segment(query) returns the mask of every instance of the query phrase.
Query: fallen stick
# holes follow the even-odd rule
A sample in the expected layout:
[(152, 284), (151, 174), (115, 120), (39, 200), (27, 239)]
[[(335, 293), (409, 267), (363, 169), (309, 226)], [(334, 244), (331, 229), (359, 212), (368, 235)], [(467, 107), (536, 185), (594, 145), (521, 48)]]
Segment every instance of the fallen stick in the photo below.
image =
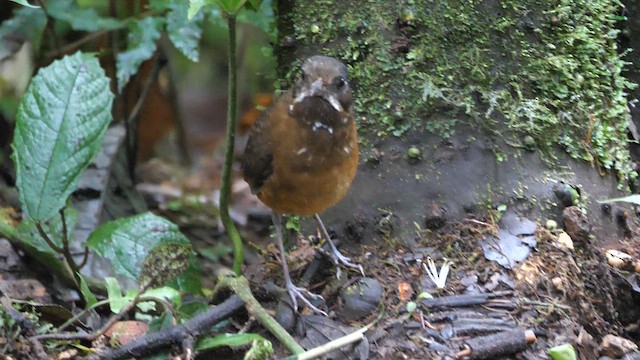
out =
[(529, 329), (518, 329), (516, 330), (502, 332), (486, 336), (473, 338), (465, 341), (464, 345), (465, 349), (457, 353), (455, 357), (457, 359), (479, 360), (484, 359), (494, 359), (498, 357), (518, 353), (527, 349), (529, 343), (536, 341), (536, 337), (533, 331)]

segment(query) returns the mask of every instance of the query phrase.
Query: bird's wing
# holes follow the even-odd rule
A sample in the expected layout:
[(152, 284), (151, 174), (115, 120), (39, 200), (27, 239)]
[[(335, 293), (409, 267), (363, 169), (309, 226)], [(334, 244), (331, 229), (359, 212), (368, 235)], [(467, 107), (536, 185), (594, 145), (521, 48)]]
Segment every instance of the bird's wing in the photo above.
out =
[(253, 126), (250, 133), (242, 160), (242, 167), (243, 177), (251, 187), (252, 193), (257, 194), (264, 183), (273, 173), (273, 166), (272, 164), (273, 156), (271, 152), (271, 140), (265, 140), (269, 138), (269, 134), (263, 134), (269, 130), (269, 111), (266, 111)]

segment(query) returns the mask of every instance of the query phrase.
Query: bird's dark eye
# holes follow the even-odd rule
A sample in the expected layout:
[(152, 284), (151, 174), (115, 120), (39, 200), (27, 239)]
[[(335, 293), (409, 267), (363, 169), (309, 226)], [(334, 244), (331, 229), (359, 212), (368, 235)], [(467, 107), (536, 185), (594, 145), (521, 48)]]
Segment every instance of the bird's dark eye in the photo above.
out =
[(337, 77), (335, 81), (335, 83), (338, 89), (339, 89), (343, 88), (346, 84), (346, 80), (342, 77)]

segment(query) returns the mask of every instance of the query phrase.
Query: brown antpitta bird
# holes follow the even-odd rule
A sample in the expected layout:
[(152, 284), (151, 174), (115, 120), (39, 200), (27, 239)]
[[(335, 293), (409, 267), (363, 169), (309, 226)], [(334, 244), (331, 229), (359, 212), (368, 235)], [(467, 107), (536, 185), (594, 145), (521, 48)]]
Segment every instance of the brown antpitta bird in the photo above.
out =
[(358, 141), (353, 110), (353, 101), (344, 64), (334, 58), (323, 56), (312, 56), (303, 63), (301, 77), (294, 87), (278, 98), (252, 128), (245, 150), (242, 166), (244, 177), (260, 200), (273, 210), (273, 220), (282, 261), (287, 291), (292, 298), (293, 306), (297, 311), (297, 299), (301, 300), (314, 311), (325, 314), (310, 303), (306, 297), (315, 298), (319, 296), (293, 284), (289, 274), (282, 238), (282, 214), (313, 215), (323, 235), (330, 245), (332, 261), (338, 266), (342, 265), (362, 271), (362, 267), (341, 254), (332, 242), (318, 214), (339, 202), (346, 194), (356, 174), (359, 157)]

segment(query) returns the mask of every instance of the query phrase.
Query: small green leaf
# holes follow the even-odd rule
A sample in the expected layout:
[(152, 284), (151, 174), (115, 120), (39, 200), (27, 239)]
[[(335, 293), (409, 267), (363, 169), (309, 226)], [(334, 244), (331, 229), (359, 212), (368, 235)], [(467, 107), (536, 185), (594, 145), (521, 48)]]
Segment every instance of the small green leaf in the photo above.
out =
[(141, 296), (148, 297), (162, 299), (170, 302), (177, 306), (179, 306), (182, 300), (180, 292), (177, 290), (167, 286), (158, 288), (146, 290)]
[(37, 9), (41, 7), (29, 4), (27, 0), (9, 0), (29, 8), (33, 8)]
[(199, 57), (199, 50), (198, 46), (202, 33), (202, 22), (204, 15), (201, 11), (191, 17), (188, 17), (189, 4), (185, 2), (181, 1), (179, 2), (171, 2), (169, 5), (170, 10), (167, 16), (167, 31), (169, 38), (176, 48), (191, 61), (197, 62)]
[(87, 241), (87, 246), (100, 255), (110, 260), (117, 272), (135, 280), (140, 280), (144, 262), (157, 246), (171, 244), (175, 244), (183, 246), (190, 246), (189, 242), (176, 225), (165, 219), (150, 213), (141, 214), (104, 223), (92, 233)]
[(118, 92), (121, 92), (124, 87), (132, 76), (136, 74), (141, 64), (152, 57), (157, 47), (157, 42), (160, 38), (161, 33), (160, 30), (162, 22), (160, 19), (152, 17), (147, 17), (134, 22), (131, 27), (128, 38), (127, 50), (118, 54), (116, 62), (118, 85)]
[(240, 346), (248, 344), (256, 340), (265, 340), (263, 337), (257, 334), (248, 333), (242, 334), (232, 334), (227, 333), (219, 335), (212, 337), (207, 337), (200, 339), (197, 343), (195, 347), (196, 350), (200, 351), (212, 349), (224, 346)]
[(409, 301), (406, 305), (406, 309), (409, 314), (413, 314), (413, 313), (417, 308), (417, 303), (413, 301)]
[(92, 306), (96, 303), (97, 303), (97, 299), (94, 294), (90, 290), (84, 277), (80, 272), (77, 273), (80, 279), (80, 290), (86, 303), (86, 308), (90, 308)]
[(166, 311), (161, 314), (157, 317), (153, 318), (149, 323), (149, 332), (156, 332), (161, 330), (166, 329), (174, 325), (173, 322), (173, 317), (171, 311)]
[(576, 360), (577, 356), (575, 350), (571, 344), (564, 344), (548, 349), (549, 354), (553, 360)]
[(132, 297), (126, 297), (122, 295), (122, 291), (117, 279), (113, 277), (106, 277), (105, 279), (107, 287), (107, 292), (110, 308), (112, 312), (117, 314), (127, 303), (133, 299)]
[(75, 190), (79, 177), (99, 150), (106, 129), (112, 118), (111, 111), (112, 102), (114, 97), (109, 88), (109, 81), (95, 56), (79, 52), (73, 55), (65, 57), (40, 70), (33, 79), (19, 106), (13, 143), (13, 156), (17, 171), (17, 185), (23, 209), (28, 217), (36, 221), (44, 221), (50, 218), (64, 206), (70, 194)]
[(620, 198), (615, 198), (598, 201), (600, 203), (626, 202), (631, 203), (638, 205), (640, 205), (640, 194), (634, 194), (629, 196)]
[(208, 4), (209, 4), (209, 2), (205, 0), (189, 0), (188, 16), (187, 14), (187, 16), (189, 20), (193, 19), (200, 11), (202, 7)]

